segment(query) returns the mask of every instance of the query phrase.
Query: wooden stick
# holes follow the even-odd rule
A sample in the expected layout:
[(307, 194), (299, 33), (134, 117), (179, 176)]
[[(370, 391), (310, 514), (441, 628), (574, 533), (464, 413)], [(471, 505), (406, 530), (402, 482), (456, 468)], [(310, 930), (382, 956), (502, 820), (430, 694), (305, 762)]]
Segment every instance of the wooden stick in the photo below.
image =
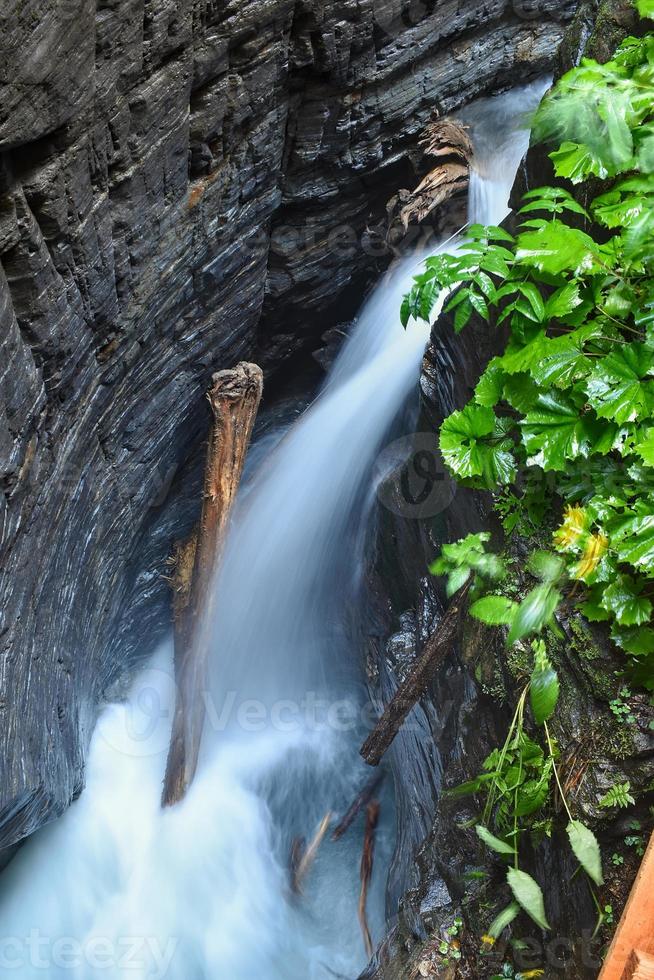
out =
[(629, 980), (632, 976), (646, 978), (654, 975), (650, 972), (654, 955), (654, 833), (653, 833), (632, 888), (631, 892), (599, 975), (599, 980)]
[(263, 381), (262, 370), (256, 365), (242, 362), (233, 369), (221, 371), (213, 376), (213, 385), (207, 396), (214, 416), (208, 448), (200, 523), (195, 546), (188, 543), (178, 551), (178, 557), (187, 567), (192, 556), (191, 583), (181, 587), (176, 604), (175, 668), (177, 687), (177, 700), (162, 796), (162, 806), (169, 806), (183, 799), (196, 771), (206, 708), (204, 697), (214, 601), (214, 578), (224, 549), (230, 513), (239, 485), (248, 446), (262, 393)]
[(366, 823), (360, 871), (361, 887), (358, 910), (358, 915), (367, 956), (371, 959), (374, 949), (368, 924), (366, 911), (368, 890), (373, 870), (375, 835), (379, 817), (380, 805), (378, 801), (374, 800), (368, 804), (366, 811)]
[(329, 828), (332, 818), (332, 813), (328, 812), (323, 818), (314, 837), (305, 851), (299, 862), (293, 883), (293, 891), (301, 894), (303, 881), (306, 877), (308, 872), (316, 857), (320, 846)]
[(369, 779), (355, 799), (333, 832), (331, 838), (332, 841), (337, 841), (344, 835), (356, 818), (359, 813), (372, 799), (385, 777), (385, 772), (381, 771), (376, 773)]
[(469, 581), (456, 594), (406, 679), (398, 688), (395, 694), (385, 709), (375, 728), (363, 745), (360, 751), (365, 761), (370, 765), (377, 766), (392, 743), (407, 716), (424, 692), (436, 669), (450, 651), (457, 636), (460, 616), (466, 604), (466, 600), (470, 585)]
[(299, 893), (298, 878), (298, 872), (302, 858), (306, 850), (306, 839), (302, 836), (295, 836), (291, 844), (291, 848), (289, 858), (289, 870), (291, 889), (295, 894)]

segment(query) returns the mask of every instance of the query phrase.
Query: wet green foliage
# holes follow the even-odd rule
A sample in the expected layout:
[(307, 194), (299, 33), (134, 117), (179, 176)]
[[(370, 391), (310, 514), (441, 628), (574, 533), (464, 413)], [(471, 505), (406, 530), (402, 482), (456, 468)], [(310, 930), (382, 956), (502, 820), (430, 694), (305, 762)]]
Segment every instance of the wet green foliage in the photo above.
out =
[[(428, 318), (445, 293), (456, 331), (464, 330), (474, 313), (495, 328), (508, 325), (509, 339), (502, 354), (492, 359), (479, 380), (470, 403), (443, 421), (439, 444), (448, 469), (464, 485), (494, 490), (507, 532), (528, 525), (540, 533), (551, 530), (551, 564), (540, 582), (519, 605), (479, 588), (471, 613), (486, 623), (509, 625), (511, 644), (552, 624), (561, 600), (572, 599), (590, 621), (608, 623), (613, 641), (626, 652), (634, 682), (654, 689), (654, 276), (654, 35), (627, 39), (607, 65), (588, 60), (565, 75), (544, 99), (533, 123), (536, 137), (556, 145), (550, 154), (557, 176), (576, 184), (590, 182), (595, 195), (585, 209), (563, 185), (538, 188), (524, 196), (517, 236), (497, 227), (472, 226), (456, 254), (430, 257), (401, 308), (405, 325), (413, 317)], [(452, 544), (431, 570), (460, 585), (472, 573), (483, 587), (498, 579), (477, 544), (473, 560), (450, 569)], [(650, 1), (639, 4), (644, 13), (651, 7)]]

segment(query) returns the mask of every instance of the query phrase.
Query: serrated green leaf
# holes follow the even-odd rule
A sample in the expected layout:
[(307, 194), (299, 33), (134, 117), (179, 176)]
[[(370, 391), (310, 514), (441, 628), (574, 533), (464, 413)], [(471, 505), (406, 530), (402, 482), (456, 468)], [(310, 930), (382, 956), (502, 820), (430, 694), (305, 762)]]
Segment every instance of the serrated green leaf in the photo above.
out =
[(526, 282), (522, 282), (518, 287), (521, 293), (526, 297), (535, 316), (538, 322), (542, 322), (546, 318), (545, 305), (540, 292), (536, 286), (532, 283)]
[(577, 283), (572, 282), (565, 285), (556, 290), (548, 299), (546, 305), (546, 316), (550, 319), (560, 319), (573, 312), (582, 302), (579, 287)]
[(604, 622), (610, 619), (610, 614), (601, 604), (605, 585), (601, 584), (591, 587), (587, 600), (580, 604), (579, 608), (583, 615), (591, 622)]
[(599, 844), (593, 832), (580, 821), (576, 820), (571, 820), (566, 828), (572, 850), (583, 869), (595, 883), (598, 887), (603, 885), (603, 879), (601, 855)]
[(642, 344), (633, 343), (609, 354), (594, 365), (588, 377), (586, 388), (589, 402), (595, 409), (599, 417), (609, 419), (620, 424), (649, 416), (654, 405), (654, 386), (651, 381), (642, 381), (654, 371), (654, 352)]
[(588, 375), (592, 367), (590, 359), (585, 356), (583, 348), (588, 332), (582, 329), (570, 334), (558, 337), (540, 339), (530, 369), (530, 373), (537, 385), (547, 388), (554, 385), (564, 387), (570, 386), (577, 380)]
[(627, 626), (643, 625), (651, 619), (653, 609), (651, 601), (647, 598), (641, 595), (643, 585), (636, 582), (632, 576), (621, 574), (612, 582), (604, 590), (601, 604), (606, 611), (612, 614), (620, 625)]
[(577, 184), (585, 180), (589, 177), (595, 176), (605, 180), (609, 175), (609, 171), (603, 158), (596, 154), (587, 145), (568, 141), (562, 144), (558, 150), (551, 152), (549, 156), (553, 163), (556, 175), (570, 179), (573, 183)]
[(470, 612), (473, 617), (488, 625), (511, 625), (513, 617), (518, 607), (517, 603), (504, 596), (498, 595), (488, 595), (477, 600), (470, 606)]
[(478, 405), (493, 408), (501, 399), (505, 376), (504, 373), (494, 359), (488, 365), (479, 380), (475, 389), (475, 400)]
[(654, 629), (647, 627), (622, 627), (614, 625), (611, 630), (611, 639), (619, 646), (628, 653), (637, 657), (645, 656), (654, 653)]
[(578, 407), (563, 394), (548, 392), (539, 397), (534, 407), (520, 423), (524, 445), (531, 465), (538, 465), (544, 470), (564, 470), (570, 460), (587, 457), (593, 452), (608, 452), (612, 447), (616, 428), (593, 419), (580, 413)]
[(550, 930), (545, 911), (543, 893), (537, 882), (527, 873), (515, 868), (508, 868), (507, 881), (516, 900), (524, 910), (541, 929)]
[(497, 418), (491, 408), (472, 404), (451, 415), (442, 424), (440, 434), (440, 447), (445, 463), (456, 476), (462, 479), (479, 478), (481, 483), (488, 487), (511, 482), (516, 475), (516, 464), (512, 452), (513, 445), (512, 440), (506, 439)]
[(515, 848), (509, 844), (492, 834), (487, 828), (482, 825), (477, 825), (475, 828), (477, 834), (484, 843), (492, 850), (504, 856), (513, 856), (515, 852)]

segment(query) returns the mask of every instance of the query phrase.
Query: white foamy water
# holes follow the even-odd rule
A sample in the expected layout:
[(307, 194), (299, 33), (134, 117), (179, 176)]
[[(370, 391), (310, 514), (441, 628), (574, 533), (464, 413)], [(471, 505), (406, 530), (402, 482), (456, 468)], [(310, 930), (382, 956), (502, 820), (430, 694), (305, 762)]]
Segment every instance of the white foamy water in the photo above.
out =
[[(425, 324), (399, 325), (399, 307), (422, 257), (416, 254), (396, 264), (368, 299), (320, 397), (287, 432), (255, 474), (236, 512), (217, 589), (207, 728), (198, 775), (183, 803), (162, 814), (159, 805), (173, 701), (170, 648), (165, 647), (136, 682), (129, 701), (104, 710), (95, 732), (88, 761), (86, 790), (64, 817), (31, 839), (2, 876), (0, 896), (0, 970), (21, 980), (125, 977), (179, 980), (322, 980), (335, 975), (354, 979), (367, 962), (357, 920), (362, 819), (337, 844), (326, 840), (308, 877), (302, 898), (289, 893), (288, 859), (294, 837), (311, 838), (326, 812), (342, 813), (369, 772), (357, 755), (365, 731), (360, 717), (362, 652), (352, 625), (357, 602), (372, 466), (390, 427), (416, 383), (429, 330)], [(513, 174), (529, 137), (519, 126), (520, 114), (539, 100), (542, 84), (479, 103), (467, 113), (478, 149), (470, 196), (471, 220), (495, 224), (503, 218)], [(385, 933), (384, 880), (393, 845), (392, 803), (384, 795), (368, 914), (375, 942)]]

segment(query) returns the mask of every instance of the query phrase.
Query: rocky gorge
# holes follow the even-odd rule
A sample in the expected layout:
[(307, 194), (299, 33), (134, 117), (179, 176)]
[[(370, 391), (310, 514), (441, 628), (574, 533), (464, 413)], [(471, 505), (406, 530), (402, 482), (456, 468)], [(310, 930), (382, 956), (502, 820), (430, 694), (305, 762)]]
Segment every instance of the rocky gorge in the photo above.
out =
[(258, 359), (270, 377), (299, 352), (317, 347), (324, 327), (352, 315), (367, 279), (388, 258), (362, 246), (367, 228), (393, 190), (412, 179), (417, 134), (434, 112), (449, 113), (474, 97), (550, 69), (573, 5), (566, 2), (351, 0), (324, 3), (301, 0), (169, 0), (59, 0), (45, 11), (36, 0), (12, 0), (0, 13), (3, 54), (0, 72), (0, 379), (1, 580), (0, 671), (0, 848), (6, 849), (58, 814), (83, 789), (85, 752), (99, 706), (129, 669), (145, 656), (169, 617), (164, 565), (174, 536), (192, 520), (198, 482), (188, 475), (188, 464), (207, 427), (204, 393), (212, 371), (246, 357)]

